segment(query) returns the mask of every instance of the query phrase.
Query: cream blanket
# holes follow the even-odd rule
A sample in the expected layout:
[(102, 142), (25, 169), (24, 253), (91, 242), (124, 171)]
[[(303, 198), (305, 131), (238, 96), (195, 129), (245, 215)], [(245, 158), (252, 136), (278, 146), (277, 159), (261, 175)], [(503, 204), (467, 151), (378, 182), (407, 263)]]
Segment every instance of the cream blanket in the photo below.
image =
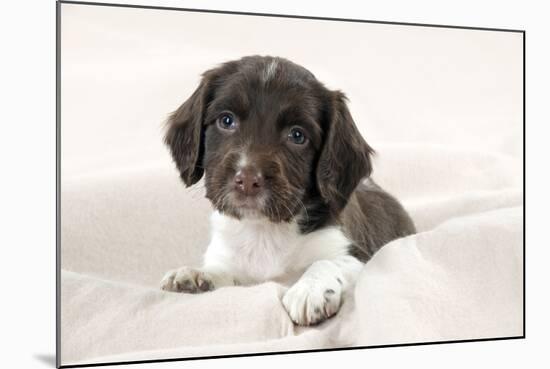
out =
[[(521, 96), (521, 37), (514, 34), (375, 25), (288, 21), (283, 30), (278, 19), (231, 17), (222, 22), (232, 32), (211, 37), (211, 24), (219, 24), (218, 15), (85, 7), (63, 4), (62, 48), (62, 144), (61, 235), (62, 265), (61, 304), (61, 363), (66, 364), (279, 351), (511, 336), (522, 335), (523, 293), (523, 214)], [(350, 108), (365, 138), (377, 150), (373, 179), (403, 202), (417, 224), (418, 234), (389, 243), (365, 266), (353, 292), (347, 297), (338, 315), (318, 327), (295, 328), (279, 300), (286, 287), (273, 283), (247, 287), (228, 287), (199, 296), (161, 292), (158, 283), (167, 269), (199, 263), (209, 238), (208, 219), (211, 207), (203, 197), (203, 187), (185, 189), (162, 142), (161, 121), (196, 88), (199, 73), (223, 60), (256, 53), (286, 56), (310, 68), (333, 88), (342, 88), (351, 99)], [(319, 58), (317, 41), (303, 42), (305, 38), (339, 41)], [(340, 58), (352, 51), (369, 57)]]
[[(190, 295), (161, 292), (157, 286), (165, 271), (183, 265), (197, 265), (208, 240), (208, 203), (198, 191), (184, 190), (174, 169), (161, 167), (78, 178), (63, 184), (62, 285), (62, 363), (112, 361), (274, 351), (511, 336), (522, 334), (522, 210), (521, 173), (513, 175), (508, 169), (518, 167), (510, 157), (435, 148), (407, 147), (405, 156), (402, 148), (381, 149), (378, 156), (425, 163), (414, 167), (415, 176), (409, 176), (420, 195), (408, 198), (405, 203), (417, 225), (419, 234), (387, 244), (364, 268), (353, 295), (348, 297), (338, 316), (317, 327), (303, 329), (294, 327), (279, 300), (286, 287), (271, 283), (250, 287), (230, 287), (202, 295)], [(445, 172), (457, 172), (465, 167), (471, 167), (460, 186), (455, 175), (452, 183), (447, 183)], [(390, 160), (384, 166), (396, 169), (395, 177), (402, 176), (399, 163)], [(475, 169), (474, 162), (487, 164)], [(431, 165), (422, 160), (432, 156)]]

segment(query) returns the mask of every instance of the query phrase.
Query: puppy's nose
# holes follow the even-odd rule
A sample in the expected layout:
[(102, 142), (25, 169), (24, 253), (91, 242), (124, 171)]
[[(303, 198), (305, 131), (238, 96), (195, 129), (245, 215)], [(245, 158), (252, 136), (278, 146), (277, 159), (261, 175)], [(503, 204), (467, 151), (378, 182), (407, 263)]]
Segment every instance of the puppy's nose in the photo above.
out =
[(246, 196), (254, 196), (258, 194), (261, 190), (264, 184), (264, 180), (263, 177), (259, 171), (252, 167), (247, 166), (239, 170), (236, 174), (234, 180), (237, 191), (238, 191)]

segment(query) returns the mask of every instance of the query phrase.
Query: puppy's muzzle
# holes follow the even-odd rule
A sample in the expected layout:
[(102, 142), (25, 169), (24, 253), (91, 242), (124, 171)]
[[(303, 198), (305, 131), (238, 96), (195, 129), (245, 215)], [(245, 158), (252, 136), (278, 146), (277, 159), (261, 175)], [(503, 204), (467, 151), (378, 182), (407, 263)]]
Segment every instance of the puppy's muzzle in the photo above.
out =
[(263, 190), (264, 186), (264, 178), (260, 172), (255, 167), (251, 166), (247, 166), (238, 170), (238, 171), (235, 175), (234, 180), (235, 190), (241, 194), (248, 197), (252, 197), (256, 196)]

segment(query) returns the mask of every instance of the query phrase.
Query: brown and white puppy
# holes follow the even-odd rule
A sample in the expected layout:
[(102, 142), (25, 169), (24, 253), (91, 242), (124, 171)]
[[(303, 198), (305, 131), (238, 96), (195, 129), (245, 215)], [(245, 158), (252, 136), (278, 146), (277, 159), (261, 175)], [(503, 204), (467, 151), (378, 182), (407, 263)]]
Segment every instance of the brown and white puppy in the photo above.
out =
[(274, 280), (292, 284), (281, 301), (294, 322), (301, 325), (316, 324), (334, 315), (341, 305), (343, 293), (352, 287), (363, 264), (382, 246), (392, 240), (416, 232), (413, 223), (398, 201), (385, 192), (370, 179), (372, 150), (359, 133), (347, 107), (343, 93), (329, 90), (306, 69), (283, 58), (248, 56), (205, 72), (198, 88), (170, 117), (165, 139), (184, 183), (189, 187), (204, 177), (207, 197), (213, 205), (211, 240), (200, 268), (184, 267), (168, 272), (161, 283), (164, 290), (193, 293), (203, 292), (226, 286), (254, 284)]

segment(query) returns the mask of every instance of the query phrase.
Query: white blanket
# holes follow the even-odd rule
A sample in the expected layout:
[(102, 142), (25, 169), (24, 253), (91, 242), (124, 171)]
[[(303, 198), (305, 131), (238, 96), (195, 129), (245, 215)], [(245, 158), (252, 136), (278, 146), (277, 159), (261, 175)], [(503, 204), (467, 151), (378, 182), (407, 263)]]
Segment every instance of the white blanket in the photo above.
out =
[[(450, 197), (443, 188), (438, 196), (413, 198), (406, 203), (418, 227), (419, 234), (389, 243), (365, 266), (353, 296), (349, 296), (337, 317), (318, 327), (303, 329), (294, 328), (280, 302), (284, 287), (271, 283), (250, 287), (231, 287), (203, 295), (188, 295), (163, 292), (158, 289), (158, 283), (165, 271), (179, 265), (197, 265), (208, 239), (207, 220), (209, 205), (198, 193), (183, 189), (174, 169), (150, 168), (140, 172), (130, 172), (81, 178), (65, 184), (63, 195), (62, 351), (64, 363), (180, 357), (266, 351), (307, 349), (511, 336), (522, 335), (522, 194), (519, 184), (512, 186), (494, 173), (483, 169), (464, 182), (464, 189)], [(456, 153), (441, 149), (435, 155), (434, 166), (444, 155), (455, 159), (455, 164), (443, 160), (441, 171), (427, 165), (425, 176), (416, 175), (420, 179), (432, 178), (424, 186), (434, 186), (442, 178), (429, 172), (440, 173), (450, 166), (457, 170), (469, 160), (494, 161), (489, 167), (497, 167), (509, 158), (497, 158), (469, 153)], [(407, 161), (420, 157), (423, 150), (408, 147)]]
[[(247, 17), (231, 18), (223, 22), (234, 34), (210, 38), (201, 25), (217, 24), (219, 15), (196, 15), (190, 21), (187, 13), (82, 7), (63, 4), (61, 246), (61, 344), (62, 364), (199, 356), (513, 336), (522, 335), (523, 293), (523, 216), (521, 94), (521, 37), (511, 34), (423, 28), (331, 23), (307, 23), (311, 34), (323, 40), (341, 32), (367, 41), (351, 48), (349, 38), (341, 37), (323, 61), (316, 57), (317, 46), (279, 33), (296, 33), (304, 24), (294, 20), (282, 31), (276, 18), (248, 25), (262, 31), (262, 36), (237, 45), (231, 41), (248, 36)], [(346, 92), (351, 100), (350, 108), (363, 135), (377, 151), (373, 179), (401, 200), (417, 224), (418, 234), (388, 243), (364, 268), (353, 293), (347, 296), (339, 314), (322, 325), (309, 328), (294, 327), (279, 300), (286, 288), (273, 282), (251, 287), (229, 287), (199, 296), (161, 292), (158, 283), (167, 270), (184, 265), (198, 265), (209, 238), (208, 217), (211, 209), (201, 186), (185, 190), (162, 142), (161, 120), (195, 89), (199, 73), (218, 62), (237, 56), (256, 53), (285, 55), (311, 68), (319, 78)], [(370, 57), (339, 59), (352, 49)], [(357, 83), (357, 70), (364, 71), (364, 83)]]

